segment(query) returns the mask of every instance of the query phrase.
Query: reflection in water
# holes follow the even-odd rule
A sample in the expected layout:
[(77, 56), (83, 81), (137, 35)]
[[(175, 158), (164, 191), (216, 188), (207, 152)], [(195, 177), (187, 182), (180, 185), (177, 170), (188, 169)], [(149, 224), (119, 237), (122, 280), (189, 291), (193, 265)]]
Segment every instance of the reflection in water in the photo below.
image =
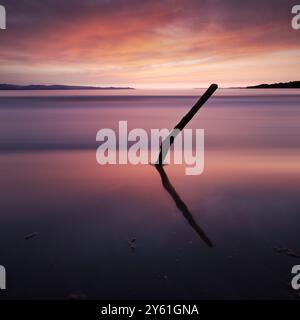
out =
[[(178, 120), (196, 98), (197, 90), (191, 90), (191, 96), (184, 96), (179, 89), (173, 96), (101, 97), (95, 99), (80, 97), (77, 101), (74, 90), (61, 98), (0, 98), (0, 264), (7, 266), (12, 277), (11, 290), (0, 292), (2, 299), (63, 299), (71, 292), (82, 292), (90, 299), (226, 299), (290, 299), (290, 292), (278, 279), (289, 277), (293, 257), (285, 257), (274, 252), (273, 247), (287, 247), (299, 252), (300, 199), (299, 195), (300, 183), (299, 143), (300, 137), (300, 90), (261, 89), (227, 90), (220, 89), (201, 112), (188, 126), (192, 129), (203, 128), (205, 132), (205, 173), (199, 178), (185, 178), (183, 167), (172, 165), (164, 168), (174, 186), (186, 191), (194, 206), (177, 190), (192, 212), (197, 222), (213, 226), (214, 234), (208, 234), (218, 250), (211, 250), (199, 239), (199, 245), (180, 246), (177, 239), (168, 230), (179, 230), (181, 237), (186, 239), (190, 236), (203, 237), (203, 231), (196, 227), (195, 232), (181, 217), (182, 213), (194, 228), (195, 223), (183, 202), (171, 186), (164, 171), (158, 168), (161, 179), (153, 166), (111, 166), (99, 167), (95, 159), (96, 148), (95, 133), (102, 128), (116, 128), (120, 119), (128, 120), (130, 128), (144, 128), (149, 133), (155, 122), (155, 128), (167, 128)], [(126, 241), (134, 236), (142, 245), (136, 255), (131, 255)], [(205, 206), (210, 214), (202, 217), (203, 200), (198, 198), (201, 185), (205, 185)], [(175, 204), (181, 209), (177, 216), (162, 213)], [(23, 237), (35, 231), (40, 232), (40, 236), (26, 242)], [(168, 275), (168, 282), (157, 275)], [(160, 186), (161, 180), (169, 195)], [(139, 94), (140, 90), (133, 90), (131, 94)], [(63, 94), (51, 92), (48, 96)]]
[(168, 177), (162, 165), (157, 164), (155, 167), (159, 173), (162, 181), (162, 185), (171, 196), (173, 199), (177, 207), (182, 213), (183, 215), (191, 226), (197, 233), (200, 237), (209, 247), (213, 247), (213, 244), (205, 233), (200, 227), (195, 220), (193, 216), (186, 205), (180, 197), (170, 182)]

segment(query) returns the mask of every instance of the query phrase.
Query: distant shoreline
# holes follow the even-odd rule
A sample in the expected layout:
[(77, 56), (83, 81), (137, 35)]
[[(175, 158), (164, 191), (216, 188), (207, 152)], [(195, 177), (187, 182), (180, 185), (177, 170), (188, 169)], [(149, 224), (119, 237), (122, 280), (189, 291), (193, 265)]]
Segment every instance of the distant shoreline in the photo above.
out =
[(246, 89), (300, 89), (300, 81), (290, 81), (292, 82), (288, 82), (282, 83), (283, 82), (278, 83), (268, 84), (262, 84), (251, 86), (247, 86)]
[(0, 84), (0, 90), (9, 90), (13, 91), (22, 90), (135, 90), (134, 88), (128, 87), (104, 87), (84, 86), (80, 86), (60, 85), (22, 85), (4, 84)]
[[(220, 87), (220, 89), (300, 89), (300, 81), (289, 81), (291, 82), (287, 82), (283, 83), (284, 82), (269, 84), (262, 84), (250, 86), (242, 87)], [(195, 89), (206, 89), (204, 88), (192, 88)]]

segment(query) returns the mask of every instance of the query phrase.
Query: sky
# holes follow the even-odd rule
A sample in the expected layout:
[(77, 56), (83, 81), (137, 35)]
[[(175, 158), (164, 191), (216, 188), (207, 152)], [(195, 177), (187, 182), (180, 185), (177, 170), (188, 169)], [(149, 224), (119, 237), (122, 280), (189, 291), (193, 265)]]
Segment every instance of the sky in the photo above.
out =
[(293, 30), (291, 26), (292, 8), (299, 1), (281, 0), (158, 0), (29, 0), (0, 0), (0, 4), (5, 6), (7, 13), (7, 30), (0, 30), (0, 83), (31, 84), (55, 84), (117, 86), (129, 86), (137, 88), (192, 88), (205, 87), (212, 83), (217, 83), (223, 87), (240, 86), (285, 81), (300, 80), (300, 30)]

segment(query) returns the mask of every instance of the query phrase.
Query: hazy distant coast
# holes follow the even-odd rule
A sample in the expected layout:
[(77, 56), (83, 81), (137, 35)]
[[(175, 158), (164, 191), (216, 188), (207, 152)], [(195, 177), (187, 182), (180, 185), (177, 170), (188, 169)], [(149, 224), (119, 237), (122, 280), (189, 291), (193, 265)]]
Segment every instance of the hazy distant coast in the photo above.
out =
[(0, 84), (0, 90), (134, 90), (134, 88), (128, 87), (105, 87), (85, 86), (81, 86), (61, 85), (24, 85), (4, 84)]

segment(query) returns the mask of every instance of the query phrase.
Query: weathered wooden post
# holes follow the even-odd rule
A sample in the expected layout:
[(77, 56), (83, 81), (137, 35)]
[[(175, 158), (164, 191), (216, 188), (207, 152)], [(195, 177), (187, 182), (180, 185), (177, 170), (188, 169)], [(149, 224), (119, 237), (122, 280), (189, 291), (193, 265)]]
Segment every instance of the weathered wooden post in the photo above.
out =
[(163, 163), (171, 145), (172, 145), (174, 141), (177, 136), (184, 128), (194, 116), (198, 111), (213, 94), (216, 90), (217, 90), (218, 86), (217, 84), (212, 84), (207, 90), (200, 98), (197, 102), (191, 109), (181, 120), (174, 128), (170, 134), (167, 138), (162, 141), (160, 148), (160, 152), (159, 157), (157, 163), (159, 165), (163, 165)]

